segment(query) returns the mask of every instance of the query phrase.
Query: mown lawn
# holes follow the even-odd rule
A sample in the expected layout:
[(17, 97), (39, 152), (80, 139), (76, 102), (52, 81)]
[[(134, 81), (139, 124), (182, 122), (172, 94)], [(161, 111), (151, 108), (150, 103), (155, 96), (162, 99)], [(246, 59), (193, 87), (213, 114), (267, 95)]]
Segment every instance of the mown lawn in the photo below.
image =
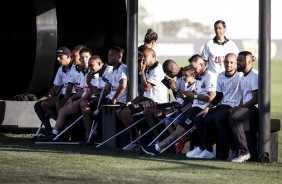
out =
[[(0, 133), (0, 183), (143, 183), (187, 183), (208, 184), (212, 183), (219, 184), (233, 183), (246, 184), (259, 184), (272, 183), (270, 184), (282, 183), (282, 136), (279, 132), (279, 161), (272, 163), (262, 163), (249, 161), (244, 163), (234, 163), (218, 160), (196, 160), (186, 159), (185, 153), (177, 156), (173, 153), (166, 152), (159, 156), (155, 157), (144, 155), (140, 155), (140, 151), (128, 152), (122, 152), (118, 149), (101, 147), (95, 151), (88, 147), (83, 147), (76, 145), (42, 145), (34, 144), (31, 140), (33, 134), (18, 134), (5, 132), (7, 133)], [(271, 117), (282, 120), (282, 77), (279, 76), (282, 69), (282, 61), (277, 62), (272, 62), (271, 71)]]
[(141, 156), (139, 151), (127, 152), (121, 152), (116, 148), (109, 148), (101, 147), (94, 151), (89, 147), (83, 147), (76, 145), (39, 145), (31, 142), (32, 134), (12, 134), (6, 133), (0, 135), (0, 183), (195, 183), (202, 184), (213, 183), (217, 184), (236, 183), (242, 183), (249, 184), (254, 183), (258, 184), (273, 183), (281, 183), (282, 179), (281, 134), (279, 140), (279, 162), (269, 163), (262, 163), (249, 161), (244, 163), (234, 163), (218, 160), (196, 160), (186, 159), (185, 154), (176, 156), (173, 152), (168, 152), (156, 157), (149, 156), (144, 154)]

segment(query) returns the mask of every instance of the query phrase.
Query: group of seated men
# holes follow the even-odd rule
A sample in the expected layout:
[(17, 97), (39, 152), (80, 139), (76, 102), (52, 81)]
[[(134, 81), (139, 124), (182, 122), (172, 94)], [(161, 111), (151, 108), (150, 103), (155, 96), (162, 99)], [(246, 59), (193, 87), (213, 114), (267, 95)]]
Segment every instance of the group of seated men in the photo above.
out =
[[(35, 109), (46, 130), (36, 141), (50, 141), (55, 140), (66, 125), (67, 117), (74, 114), (81, 114), (85, 130), (85, 139), (78, 144), (85, 145), (95, 145), (95, 138), (97, 122), (101, 123), (101, 114), (99, 107), (104, 104), (116, 104), (120, 105), (116, 113), (121, 122), (128, 128), (141, 116), (151, 129), (157, 121), (162, 121), (170, 134), (162, 140), (157, 129), (152, 129), (155, 136), (160, 138), (150, 144), (141, 145), (141, 149), (146, 153), (152, 155), (158, 155), (167, 149), (171, 144), (175, 145), (177, 154), (181, 153), (185, 143), (191, 139), (198, 139), (198, 146), (185, 154), (189, 158), (211, 159), (216, 157), (213, 147), (218, 135), (222, 138), (230, 149), (229, 161), (236, 162), (244, 162), (250, 158), (242, 122), (251, 117), (257, 117), (258, 111), (258, 72), (252, 67), (252, 63), (255, 59), (251, 52), (243, 51), (238, 54), (230, 53), (226, 55), (223, 63), (225, 71), (214, 73), (208, 69), (206, 60), (200, 55), (196, 54), (189, 58), (189, 65), (180, 68), (175, 61), (168, 59), (162, 64), (157, 61), (156, 54), (152, 48), (146, 48), (139, 58), (139, 73), (144, 92), (131, 100), (127, 99), (128, 80), (127, 67), (122, 61), (124, 50), (116, 46), (111, 48), (108, 53), (108, 62), (103, 62), (99, 56), (91, 54), (90, 48), (80, 45), (74, 48), (72, 52), (66, 47), (60, 47), (57, 51), (57, 60), (62, 65), (58, 70), (52, 87), (47, 98), (41, 100), (35, 105)], [(125, 150), (136, 150), (140, 145), (135, 141), (140, 135), (135, 127), (131, 127), (128, 131), (131, 144)], [(174, 102), (168, 102), (168, 89), (171, 89), (175, 98)], [(55, 125), (52, 129), (49, 121), (50, 117), (56, 121)]]

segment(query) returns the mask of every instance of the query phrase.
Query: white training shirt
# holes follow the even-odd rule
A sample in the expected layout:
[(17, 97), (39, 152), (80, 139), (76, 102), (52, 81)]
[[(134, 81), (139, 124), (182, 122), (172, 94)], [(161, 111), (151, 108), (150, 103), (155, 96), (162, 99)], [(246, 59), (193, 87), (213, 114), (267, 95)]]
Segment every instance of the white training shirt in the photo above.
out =
[(238, 106), (240, 102), (242, 96), (241, 95), (240, 89), (239, 85), (243, 74), (242, 72), (237, 72), (232, 76), (226, 76), (225, 72), (221, 72), (218, 76), (217, 81), (217, 92), (221, 92), (223, 93), (223, 97), (221, 101), (221, 104), (224, 105), (228, 105), (232, 107)]
[[(87, 84), (86, 82), (87, 76), (89, 73), (89, 72), (85, 74), (82, 72), (80, 72), (80, 88), (84, 90), (83, 91), (82, 98), (90, 89)], [(98, 86), (98, 84), (99, 74), (97, 73), (95, 74), (94, 75), (94, 76), (91, 81), (91, 84), (94, 86)], [(95, 97), (94, 93), (91, 97), (93, 97), (91, 98)]]
[(80, 74), (82, 72), (77, 70), (75, 65), (73, 65), (71, 69), (71, 71), (68, 81), (68, 83), (72, 83), (74, 86), (72, 93), (76, 93), (76, 92), (78, 89), (80, 85), (80, 78), (81, 78)]
[(147, 82), (152, 84), (154, 86), (149, 90), (144, 92), (143, 96), (152, 100), (155, 102), (160, 103), (167, 103), (168, 101), (168, 91), (166, 86), (161, 82), (164, 78), (165, 77), (165, 73), (163, 71), (162, 66), (159, 62), (153, 69), (146, 71), (146, 76)]
[[(183, 91), (189, 91), (194, 92), (196, 88), (196, 84), (194, 81), (194, 83), (190, 85), (183, 80), (183, 77), (179, 78), (177, 80), (177, 90), (180, 91), (178, 90)], [(184, 101), (184, 99), (180, 98), (176, 98), (176, 101), (180, 104), (182, 104)]]
[(71, 72), (71, 68), (73, 67), (67, 69), (65, 73), (63, 70), (63, 66), (60, 66), (57, 71), (53, 84), (57, 86), (63, 86), (63, 87), (59, 93), (59, 94), (63, 94), (63, 96), (66, 92), (66, 90), (68, 85), (68, 81), (70, 77)]
[(208, 70), (212, 71), (211, 72), (219, 74), (221, 72), (225, 71), (224, 64), (223, 62), (226, 55), (226, 54), (231, 53), (233, 53), (237, 55), (239, 52), (239, 50), (234, 41), (230, 40), (223, 44), (221, 44), (214, 42), (214, 38), (206, 43), (202, 51), (201, 55), (203, 58), (204, 59), (208, 61)]
[(99, 76), (98, 79), (98, 84), (97, 88), (100, 89), (104, 88), (104, 87), (106, 83), (102, 78), (104, 77), (105, 78), (108, 80), (110, 80), (113, 70), (113, 66), (109, 66), (107, 65), (103, 73), (102, 72), (102, 76)]
[[(212, 92), (212, 91), (216, 92), (216, 89), (217, 79), (216, 75), (211, 72), (212, 71), (207, 70), (205, 74), (201, 77), (201, 80), (196, 80), (196, 89), (195, 91), (197, 95), (203, 95), (207, 96), (208, 94), (208, 92)], [(211, 102), (208, 102), (202, 101), (198, 99), (194, 99), (193, 102), (192, 107), (199, 107), (202, 109), (206, 108), (209, 104)]]
[[(250, 72), (245, 76), (243, 76), (240, 83), (240, 87), (243, 100), (243, 105), (244, 105), (253, 98), (252, 93), (254, 91), (258, 90), (258, 71), (256, 69), (252, 68)], [(255, 105), (258, 106), (258, 105), (259, 104)]]
[[(119, 67), (117, 69), (113, 69), (111, 75), (109, 82), (110, 84), (111, 82), (111, 90), (109, 94), (108, 94), (106, 98), (112, 99), (116, 92), (116, 91), (120, 84), (120, 80), (125, 79), (127, 80), (127, 66), (125, 64), (121, 63)], [(124, 104), (126, 103), (127, 93), (127, 87), (124, 92), (119, 96), (117, 98), (117, 102), (124, 103)]]

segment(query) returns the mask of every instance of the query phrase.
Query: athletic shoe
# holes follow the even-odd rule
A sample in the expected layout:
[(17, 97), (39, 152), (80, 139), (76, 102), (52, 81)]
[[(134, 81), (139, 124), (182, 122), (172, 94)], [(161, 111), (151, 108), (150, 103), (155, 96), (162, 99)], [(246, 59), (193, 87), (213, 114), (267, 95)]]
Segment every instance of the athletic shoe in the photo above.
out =
[(238, 162), (239, 163), (244, 162), (250, 159), (251, 155), (250, 157), (250, 153), (241, 153), (241, 151), (239, 151), (238, 155), (230, 161), (234, 162)]
[(96, 145), (96, 143), (93, 137), (92, 137), (90, 141), (88, 143), (88, 137), (86, 137), (83, 141), (78, 143), (79, 145), (84, 146), (91, 146)]
[(144, 152), (149, 155), (154, 156), (156, 156), (160, 154), (160, 152), (155, 149), (155, 145), (150, 145), (152, 146), (141, 146), (141, 147), (143, 151)]
[(215, 158), (215, 153), (212, 151), (210, 151), (204, 150), (201, 154), (195, 157), (195, 158), (206, 159), (211, 159)]
[(179, 142), (175, 144), (176, 154), (177, 155), (181, 153), (184, 147), (184, 144), (181, 142)]
[(189, 158), (198, 158), (196, 156), (200, 155), (204, 150), (201, 150), (200, 147), (197, 147), (191, 151), (186, 153), (186, 157)]
[(37, 142), (50, 142), (58, 135), (51, 133), (47, 133), (49, 134), (44, 134), (40, 136), (39, 137), (37, 140)]
[(230, 151), (227, 161), (231, 161), (233, 159), (237, 157), (237, 151), (235, 150), (230, 150)]
[(139, 150), (140, 147), (139, 146), (137, 143), (134, 143), (129, 146), (125, 148), (122, 148), (122, 150), (126, 151), (130, 151)]

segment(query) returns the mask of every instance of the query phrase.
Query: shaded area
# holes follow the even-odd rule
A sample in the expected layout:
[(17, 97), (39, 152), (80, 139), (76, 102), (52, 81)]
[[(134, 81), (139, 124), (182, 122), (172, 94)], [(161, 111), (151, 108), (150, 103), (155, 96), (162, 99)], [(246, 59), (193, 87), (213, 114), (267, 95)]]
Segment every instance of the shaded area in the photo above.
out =
[[(59, 66), (56, 60), (55, 52), (57, 46), (65, 45), (71, 49), (78, 44), (84, 44), (91, 48), (94, 54), (98, 54), (102, 58), (104, 62), (107, 62), (108, 49), (116, 44), (126, 50), (126, 31), (127, 27), (126, 20), (126, 8), (124, 0), (106, 0), (100, 1), (82, 0), (78, 2), (72, 2), (64, 0), (53, 0), (31, 1), (12, 0), (2, 2), (2, 10), (0, 14), (1, 19), (0, 40), (2, 44), (2, 65), (0, 71), (0, 78), (2, 86), (0, 94), (0, 99), (5, 100), (12, 100), (15, 95), (23, 93), (33, 93), (40, 97), (45, 94), (52, 84), (56, 71)], [(126, 60), (126, 54), (123, 59)]]

